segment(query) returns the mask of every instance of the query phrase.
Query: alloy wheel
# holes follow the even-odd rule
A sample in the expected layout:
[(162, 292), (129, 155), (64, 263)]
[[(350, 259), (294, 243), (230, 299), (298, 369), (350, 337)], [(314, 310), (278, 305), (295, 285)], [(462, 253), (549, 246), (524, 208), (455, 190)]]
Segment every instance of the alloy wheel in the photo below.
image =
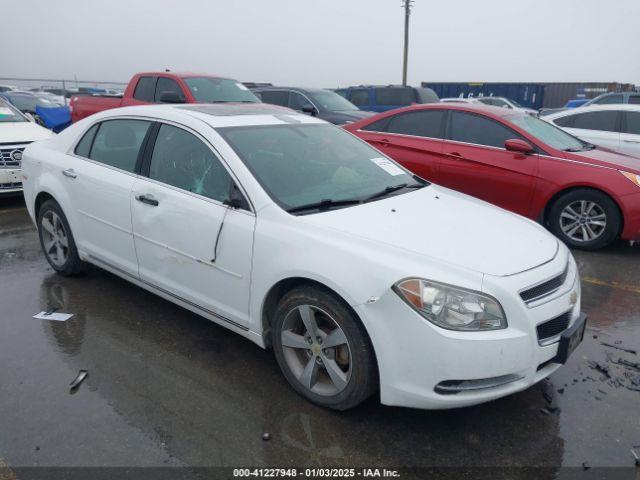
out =
[(562, 210), (559, 220), (561, 229), (564, 234), (571, 239), (577, 242), (590, 242), (600, 237), (606, 229), (607, 223), (607, 218), (604, 209), (597, 203), (593, 201), (583, 200), (579, 200), (569, 204)]
[(300, 305), (289, 311), (284, 320), (280, 334), (284, 359), (292, 373), (304, 387), (319, 395), (329, 396), (338, 394), (345, 389), (350, 380), (352, 368), (352, 357), (348, 340), (343, 330), (329, 314), (320, 308), (310, 305)]
[(63, 224), (59, 216), (54, 211), (50, 210), (43, 214), (41, 222), (41, 227), (44, 251), (47, 256), (54, 265), (61, 267), (66, 263), (69, 255), (69, 241), (67, 233)]

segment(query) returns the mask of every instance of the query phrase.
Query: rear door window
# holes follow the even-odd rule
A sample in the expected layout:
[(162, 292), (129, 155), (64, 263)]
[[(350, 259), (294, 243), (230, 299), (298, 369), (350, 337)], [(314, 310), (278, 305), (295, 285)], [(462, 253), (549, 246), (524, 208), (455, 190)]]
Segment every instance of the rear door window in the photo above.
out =
[(443, 122), (445, 112), (441, 110), (428, 110), (424, 111), (409, 112), (396, 115), (390, 118), (386, 131), (392, 133), (416, 136), (432, 138), (442, 138)]
[(625, 112), (625, 124), (623, 132), (624, 133), (640, 135), (640, 112)]
[(142, 120), (122, 119), (105, 121), (101, 123), (96, 134), (90, 151), (89, 158), (98, 162), (129, 172), (134, 172), (139, 152), (151, 123), (152, 122)]
[(349, 99), (354, 105), (358, 106), (365, 105), (369, 105), (369, 93), (368, 89), (351, 89), (351, 95)]
[(88, 158), (90, 153), (90, 151), (94, 138), (100, 124), (96, 124), (89, 129), (84, 135), (80, 141), (77, 145), (74, 151), (75, 154), (83, 157)]
[(262, 90), (261, 93), (261, 98), (264, 103), (267, 103), (286, 107), (288, 106), (289, 92), (288, 90)]
[(576, 114), (573, 124), (573, 128), (579, 129), (603, 131), (615, 132), (619, 131), (617, 127), (618, 111), (598, 111), (596, 112), (589, 112)]
[(630, 95), (629, 98), (628, 103), (631, 104), (640, 104), (640, 95)]
[(133, 97), (137, 100), (152, 103), (154, 102), (155, 93), (157, 77), (146, 76), (140, 78), (136, 86)]
[(522, 137), (512, 130), (492, 119), (478, 115), (462, 112), (450, 111), (449, 136), (451, 140), (473, 144), (504, 148), (505, 141), (511, 139), (522, 139)]
[(160, 104), (162, 94), (167, 93), (175, 93), (181, 98), (185, 100), (183, 92), (178, 83), (174, 80), (170, 78), (163, 77), (159, 77), (156, 84), (155, 93), (155, 102)]
[(415, 92), (410, 88), (402, 88), (387, 87), (383, 88), (377, 88), (375, 91), (376, 104), (381, 105), (411, 105), (412, 103), (416, 103), (416, 99)]

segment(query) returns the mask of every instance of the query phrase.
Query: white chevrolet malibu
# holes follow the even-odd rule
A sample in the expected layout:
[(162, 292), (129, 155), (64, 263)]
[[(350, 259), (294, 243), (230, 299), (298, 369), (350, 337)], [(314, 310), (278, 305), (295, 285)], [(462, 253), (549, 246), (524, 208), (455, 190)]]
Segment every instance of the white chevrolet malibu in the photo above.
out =
[(89, 262), (234, 331), (265, 348), (272, 347), (283, 374), (296, 391), (313, 402), (336, 410), (355, 406), (378, 390), (383, 404), (435, 409), (465, 406), (495, 399), (524, 389), (543, 379), (564, 363), (582, 339), (586, 318), (580, 311), (580, 282), (575, 262), (567, 248), (538, 224), (483, 202), (420, 179), (351, 134), (315, 118), (272, 106), (255, 105), (216, 105), (146, 106), (111, 110), (83, 119), (56, 137), (27, 148), (24, 159), (24, 195), (48, 262), (61, 275), (77, 274)]

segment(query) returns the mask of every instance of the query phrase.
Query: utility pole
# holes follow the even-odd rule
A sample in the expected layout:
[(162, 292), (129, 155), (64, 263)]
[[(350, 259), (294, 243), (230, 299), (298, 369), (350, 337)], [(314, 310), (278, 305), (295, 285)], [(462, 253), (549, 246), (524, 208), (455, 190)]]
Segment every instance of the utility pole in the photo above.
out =
[(405, 10), (404, 37), (403, 67), (402, 79), (402, 83), (405, 87), (407, 84), (407, 74), (408, 54), (409, 32), (409, 19), (413, 2), (415, 0), (402, 0), (403, 4), (402, 6)]

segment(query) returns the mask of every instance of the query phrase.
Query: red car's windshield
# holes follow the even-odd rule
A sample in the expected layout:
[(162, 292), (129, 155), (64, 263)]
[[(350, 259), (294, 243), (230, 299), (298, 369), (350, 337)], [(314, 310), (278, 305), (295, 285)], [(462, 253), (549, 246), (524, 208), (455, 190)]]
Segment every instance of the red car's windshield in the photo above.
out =
[(549, 123), (527, 114), (528, 115), (511, 115), (505, 118), (515, 125), (546, 144), (556, 149), (564, 151), (581, 151), (585, 149), (590, 148), (588, 144), (554, 126)]

